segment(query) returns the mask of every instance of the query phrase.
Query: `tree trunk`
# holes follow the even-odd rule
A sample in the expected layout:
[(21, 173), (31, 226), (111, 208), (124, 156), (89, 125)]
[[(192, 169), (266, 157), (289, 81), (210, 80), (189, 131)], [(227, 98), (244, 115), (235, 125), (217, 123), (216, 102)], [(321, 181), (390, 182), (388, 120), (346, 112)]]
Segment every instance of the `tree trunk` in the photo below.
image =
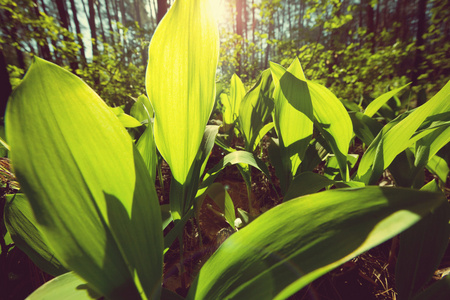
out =
[(374, 53), (375, 47), (375, 29), (374, 14), (374, 10), (371, 4), (371, 2), (370, 0), (366, 0), (366, 4), (367, 24), (367, 34), (370, 35), (371, 48), (371, 52)]
[[(265, 53), (264, 68), (265, 69), (269, 68), (269, 54), (271, 50), (271, 46), (268, 42)], [(273, 39), (274, 29), (274, 24), (273, 22), (269, 22), (269, 26), (268, 39)]]
[[(96, 28), (95, 15), (94, 0), (88, 0), (89, 16), (88, 20), (91, 33), (92, 44), (92, 48), (93, 62), (95, 61), (96, 56), (98, 56), (99, 52), (98, 53), (97, 38), (97, 33)], [(98, 86), (100, 82), (99, 73), (98, 75), (96, 71), (93, 75), (93, 79), (95, 87), (96, 86)]]
[[(126, 0), (118, 0), (119, 2), (119, 6), (121, 14), (121, 21), (122, 25), (126, 26), (127, 20), (126, 16), (126, 12), (124, 2)], [(123, 52), (125, 57), (124, 62), (127, 63), (128, 61), (127, 56), (128, 58), (128, 47), (127, 36), (125, 32), (123, 32)]]
[[(143, 25), (141, 20), (140, 3), (141, 0), (134, 0), (134, 5), (136, 17), (136, 20), (138, 24), (141, 29), (143, 28)], [(142, 47), (141, 50), (141, 56), (144, 67), (147, 63), (148, 56), (147, 52), (147, 49), (144, 48), (146, 47)]]
[(100, 29), (102, 40), (102, 42), (106, 42), (106, 35), (105, 33), (103, 21), (101, 13), (101, 6), (99, 1), (96, 1), (97, 11), (100, 23)]
[(9, 79), (9, 75), (7, 70), (7, 66), (6, 62), (1, 45), (0, 46), (0, 90), (2, 91), (0, 94), (0, 117), (4, 117), (5, 112), (7, 103), (7, 101), (12, 91), (12, 88)]
[(97, 38), (97, 34), (95, 16), (94, 0), (88, 0), (89, 16), (88, 22), (89, 24), (92, 41), (92, 52), (93, 56), (97, 56), (98, 54)]
[[(69, 17), (65, 0), (55, 0), (59, 16), (61, 26), (67, 30), (67, 31), (71, 31), (69, 29)], [(74, 57), (69, 57), (69, 62), (72, 72), (74, 72), (79, 68), (78, 63)], [(69, 42), (69, 38), (65, 35), (64, 34), (63, 38), (65, 42)]]
[(80, 50), (81, 60), (81, 64), (84, 69), (86, 66), (86, 61), (85, 50), (83, 40), (80, 35), (81, 35), (81, 31), (77, 13), (77, 9), (74, 0), (70, 0), (71, 7), (73, 19), (75, 25), (75, 29), (76, 31), (78, 44), (81, 46)]
[[(52, 56), (47, 42), (42, 45), (38, 43), (38, 48), (39, 56), (47, 60), (52, 60)], [(39, 18), (40, 16), (39, 9), (39, 5), (37, 0), (34, 0), (34, 11), (36, 18)], [(40, 32), (42, 30), (39, 28), (33, 28), (38, 32)], [(21, 56), (23, 57), (23, 55), (21, 52)]]
[(109, 36), (111, 37), (110, 39), (110, 43), (113, 45), (115, 45), (115, 41), (114, 30), (112, 24), (112, 18), (110, 12), (109, 4), (109, 0), (105, 0), (105, 7), (108, 20), (109, 29), (110, 31)]
[(157, 14), (157, 21), (158, 25), (159, 23), (167, 12), (168, 10), (168, 4), (167, 0), (157, 0), (158, 11)]
[[(417, 85), (419, 76), (422, 71), (421, 65), (423, 61), (423, 52), (421, 48), (424, 44), (424, 40), (423, 37), (427, 23), (426, 18), (426, 10), (427, 0), (419, 0), (417, 10), (417, 21), (416, 46), (416, 50), (413, 71), (412, 85)], [(419, 106), (424, 103), (418, 103)]]
[(236, 0), (236, 34), (240, 36), (243, 36), (243, 23), (242, 19), (243, 5), (242, 0)]
[[(236, 0), (236, 29), (235, 33), (239, 36), (239, 38), (236, 45), (236, 49), (239, 48), (242, 50), (242, 48), (238, 47), (238, 44), (243, 45), (242, 41), (243, 35), (243, 21), (242, 17), (243, 13), (244, 0)], [(241, 52), (243, 51), (240, 51), (236, 52), (236, 58), (237, 64), (236, 69), (235, 71), (238, 76), (240, 75), (242, 70), (241, 63)]]

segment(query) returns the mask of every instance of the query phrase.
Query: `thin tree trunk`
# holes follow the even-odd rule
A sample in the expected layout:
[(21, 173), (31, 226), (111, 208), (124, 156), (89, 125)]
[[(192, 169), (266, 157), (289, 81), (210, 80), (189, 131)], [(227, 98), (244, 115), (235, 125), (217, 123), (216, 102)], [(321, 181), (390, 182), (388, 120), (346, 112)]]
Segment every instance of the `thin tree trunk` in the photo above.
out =
[(112, 24), (112, 18), (110, 12), (109, 4), (109, 0), (105, 0), (105, 7), (108, 20), (108, 22), (110, 33), (109, 32), (110, 39), (110, 43), (113, 45), (115, 45), (115, 41), (114, 30)]
[[(269, 54), (271, 50), (271, 46), (268, 42), (267, 45), (265, 53), (264, 65), (264, 69), (267, 69), (269, 66)], [(274, 29), (274, 24), (271, 22), (269, 22), (269, 26), (268, 39), (273, 39)]]
[[(423, 36), (425, 32), (426, 26), (426, 10), (427, 0), (419, 0), (417, 10), (417, 18), (418, 22), (417, 22), (416, 45), (416, 50), (413, 70), (414, 70), (413, 74), (412, 83), (413, 85), (417, 85), (418, 81), (418, 77), (422, 71), (421, 65), (423, 61), (423, 54), (421, 49), (424, 44)], [(424, 103), (417, 104), (420, 105)]]
[(80, 46), (81, 46), (80, 50), (81, 60), (82, 67), (85, 68), (86, 64), (86, 60), (85, 51), (83, 40), (80, 35), (81, 35), (81, 31), (77, 13), (77, 9), (74, 0), (70, 0), (71, 7), (73, 19), (77, 36), (77, 40)]
[(9, 79), (9, 74), (8, 74), (6, 61), (3, 53), (3, 49), (0, 44), (0, 90), (2, 91), (0, 94), (0, 117), (4, 117), (5, 112), (8, 99), (12, 91), (12, 88)]
[[(119, 2), (119, 6), (121, 13), (121, 22), (123, 26), (126, 26), (127, 21), (126, 16), (126, 12), (124, 2), (124, 0), (118, 0)], [(124, 62), (127, 63), (128, 61), (128, 47), (127, 36), (125, 32), (123, 30), (123, 47), (124, 51), (123, 51), (125, 58)]]
[(367, 23), (367, 34), (369, 35), (371, 34), (370, 40), (371, 44), (371, 52), (374, 53), (375, 47), (375, 30), (374, 15), (374, 11), (372, 5), (371, 7), (371, 2), (370, 0), (366, 0), (365, 7), (366, 5)]
[[(134, 5), (136, 17), (136, 20), (140, 28), (143, 28), (143, 25), (141, 20), (139, 0), (134, 0)], [(147, 63), (148, 56), (147, 51), (148, 50), (143, 47), (141, 49), (141, 56), (144, 67)]]
[(89, 15), (88, 22), (89, 24), (92, 41), (92, 48), (93, 56), (97, 56), (98, 55), (97, 36), (97, 31), (96, 26), (95, 15), (94, 0), (88, 0)]
[[(47, 60), (52, 60), (52, 56), (47, 42), (42, 45), (38, 43), (38, 48), (39, 56)], [(37, 0), (34, 0), (34, 11), (36, 18), (40, 18), (39, 5)], [(34, 28), (37, 32), (41, 32), (41, 29), (36, 27)], [(43, 12), (47, 14), (45, 11), (45, 6), (42, 6)], [(20, 55), (22, 58), (23, 60), (23, 55), (21, 52)]]
[(103, 21), (101, 13), (101, 6), (99, 1), (96, 1), (97, 11), (100, 23), (100, 28), (101, 32), (102, 42), (106, 42), (106, 37), (104, 28)]
[[(242, 41), (243, 35), (243, 21), (242, 17), (243, 11), (243, 0), (236, 0), (236, 20), (235, 18), (236, 24), (236, 29), (235, 33), (239, 36), (239, 38), (236, 45), (236, 48), (241, 48), (242, 46), (243, 45)], [(235, 71), (238, 76), (240, 75), (242, 70), (241, 61), (241, 51), (237, 52), (236, 53), (236, 58), (237, 64), (236, 69)], [(240, 43), (241, 47), (237, 47)]]
[[(70, 22), (69, 21), (69, 16), (65, 0), (55, 0), (59, 16), (61, 26), (67, 30), (68, 31), (70, 31), (69, 26)], [(74, 72), (79, 68), (78, 63), (74, 57), (69, 57), (69, 62), (72, 72)], [(69, 40), (68, 36), (64, 35), (63, 38), (65, 42), (69, 42)]]
[(167, 0), (157, 0), (158, 11), (157, 14), (157, 21), (158, 25), (159, 23), (167, 12), (168, 8), (168, 4)]

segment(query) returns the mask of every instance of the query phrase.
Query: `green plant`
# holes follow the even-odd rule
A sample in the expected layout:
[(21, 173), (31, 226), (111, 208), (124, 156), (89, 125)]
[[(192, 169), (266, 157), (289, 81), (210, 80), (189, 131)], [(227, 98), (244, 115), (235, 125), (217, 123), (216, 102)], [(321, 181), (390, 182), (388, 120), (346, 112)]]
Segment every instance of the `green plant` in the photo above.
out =
[[(41, 267), (50, 271), (56, 262), (69, 271), (57, 277), (31, 295), (29, 299), (72, 297), (79, 299), (96, 299), (102, 296), (109, 299), (173, 299), (178, 297), (161, 287), (163, 250), (178, 236), (177, 232), (191, 215), (196, 202), (227, 164), (243, 163), (264, 169), (250, 152), (236, 151), (229, 154), (200, 180), (218, 128), (206, 126), (214, 101), (214, 75), (218, 49), (214, 24), (208, 14), (209, 0), (177, 0), (157, 30), (151, 44), (146, 83), (150, 102), (155, 111), (154, 142), (171, 167), (173, 174), (170, 199), (171, 211), (175, 226), (167, 236), (163, 238), (161, 212), (152, 177), (155, 160), (145, 158), (149, 151), (154, 151), (151, 121), (153, 114), (143, 98), (134, 115), (142, 124), (147, 119), (146, 128), (136, 146), (119, 118), (123, 114), (118, 108), (115, 113), (78, 77), (37, 57), (23, 80), (11, 96), (6, 115), (6, 134), (15, 171), (26, 197), (19, 194), (8, 199), (6, 223), (13, 240), (23, 239), (41, 261)], [(204, 265), (189, 290), (188, 299), (223, 299), (232, 298), (259, 299), (284, 299), (340, 264), (400, 233), (436, 211), (444, 213), (437, 226), (443, 227), (442, 241), (448, 239), (448, 203), (442, 193), (398, 188), (364, 187), (332, 190), (292, 199), (268, 211), (229, 238)], [(266, 70), (261, 80), (244, 98), (240, 110), (239, 119), (244, 115), (241, 110), (247, 96), (252, 101), (270, 90), (269, 74)], [(319, 98), (325, 89), (300, 77), (311, 89), (311, 100)], [(346, 157), (347, 151), (341, 150), (336, 134), (331, 134), (332, 150), (338, 149)], [(317, 114), (317, 118), (323, 127), (325, 116)], [(252, 142), (260, 131), (250, 131)], [(151, 144), (138, 150), (140, 143), (147, 143)], [(250, 141), (248, 149), (255, 149)]]

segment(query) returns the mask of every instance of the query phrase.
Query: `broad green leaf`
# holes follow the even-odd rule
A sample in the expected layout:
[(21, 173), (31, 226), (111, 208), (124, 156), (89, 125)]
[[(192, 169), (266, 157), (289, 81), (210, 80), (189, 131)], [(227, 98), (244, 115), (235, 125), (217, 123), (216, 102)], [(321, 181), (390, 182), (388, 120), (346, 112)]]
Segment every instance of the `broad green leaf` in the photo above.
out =
[(111, 299), (137, 299), (142, 291), (149, 298), (159, 294), (162, 270), (162, 245), (161, 218), (157, 196), (148, 171), (126, 130), (108, 106), (100, 99), (98, 95), (76, 76), (51, 63), (36, 58), (22, 82), (11, 95), (6, 114), (7, 137), (11, 147), (11, 159), (21, 186), (30, 202), (45, 241), (64, 266), (74, 271), (90, 283), (95, 290)]
[[(337, 180), (342, 180), (346, 181), (339, 175), (341, 175), (339, 171), (339, 162), (336, 156), (332, 154), (328, 154), (326, 158), (326, 162), (324, 172), (324, 176), (330, 178), (328, 179)], [(348, 155), (347, 156), (347, 163), (349, 168), (352, 169), (356, 164), (358, 160), (359, 155), (355, 154), (350, 154)]]
[(235, 230), (235, 222), (236, 216), (233, 202), (229, 194), (224, 186), (220, 183), (214, 183), (209, 186), (205, 194), (207, 194), (219, 207), (225, 219), (230, 225)]
[(238, 119), (239, 124), (239, 128), (245, 140), (245, 147), (246, 151), (253, 152), (259, 143), (261, 137), (260, 133), (269, 119), (274, 106), (272, 98), (272, 92), (273, 94), (271, 71), (266, 69), (262, 73), (256, 84), (247, 93), (241, 102)]
[(356, 136), (366, 145), (370, 145), (375, 138), (383, 127), (382, 124), (364, 114), (360, 112), (351, 112), (349, 114), (352, 121), (353, 129)]
[(265, 174), (269, 179), (270, 177), (269, 172), (265, 163), (258, 158), (253, 154), (249, 152), (243, 151), (236, 151), (226, 155), (224, 158), (206, 173), (200, 186), (197, 193), (196, 198), (200, 197), (213, 182), (224, 168), (230, 165), (239, 164), (244, 164), (252, 166), (256, 168)]
[(199, 174), (198, 175), (199, 179), (202, 176), (206, 167), (207, 162), (210, 155), (214, 146), (217, 134), (218, 134), (219, 126), (213, 125), (207, 125), (205, 129), (205, 131), (200, 149), (199, 157), (200, 157), (199, 161), (201, 165), (201, 169)]
[(124, 127), (128, 128), (132, 128), (141, 126), (143, 124), (136, 119), (129, 115), (124, 112), (122, 108), (118, 107), (114, 107), (110, 109), (115, 113), (117, 117)]
[(450, 170), (449, 166), (445, 160), (437, 155), (434, 155), (429, 161), (426, 167), (429, 170), (439, 178), (441, 182), (445, 184), (445, 183), (450, 172)]
[(297, 58), (293, 60), (287, 71), (288, 71), (300, 80), (305, 81), (306, 81), (306, 78), (304, 74), (300, 61), (298, 57)]
[[(443, 203), (431, 213), (400, 235), (400, 245), (395, 274), (396, 289), (398, 293), (399, 299), (411, 299), (430, 279), (439, 265), (447, 247), (450, 233), (450, 207), (448, 202)], [(432, 181), (421, 189), (426, 191), (441, 192), (436, 181)]]
[(295, 177), (286, 194), (283, 201), (287, 201), (295, 198), (309, 194), (315, 193), (322, 189), (335, 183), (336, 182), (326, 177), (316, 173), (310, 172), (304, 172)]
[(447, 300), (450, 293), (450, 276), (447, 275), (438, 281), (433, 284), (428, 288), (412, 299), (414, 300)]
[(89, 287), (88, 283), (73, 272), (69, 272), (59, 276), (49, 281), (40, 287), (25, 299), (28, 300), (57, 300), (61, 299), (74, 300), (85, 300), (98, 299), (102, 297)]
[(437, 129), (432, 128), (419, 134), (414, 135), (421, 125), (429, 118), (439, 114), (448, 112), (450, 109), (450, 82), (448, 82), (435, 96), (423, 105), (417, 108), (399, 121), (397, 119), (392, 121), (394, 125), (387, 124), (388, 130), (383, 129), (368, 148), (361, 160), (358, 170), (358, 177), (363, 181), (367, 183), (375, 182), (381, 174), (390, 164), (397, 155), (419, 139)]
[(314, 114), (317, 124), (316, 124), (319, 130), (327, 142), (329, 144), (339, 163), (342, 178), (347, 181), (349, 179), (346, 161), (350, 142), (353, 136), (352, 122), (344, 106), (334, 94), (324, 86), (323, 86), (311, 81), (307, 81), (314, 110)]
[(151, 121), (147, 125), (145, 131), (140, 137), (137, 143), (136, 142), (136, 147), (143, 159), (151, 177), (152, 183), (154, 183), (156, 179), (156, 170), (157, 160), (156, 147), (153, 134), (153, 125)]
[(430, 159), (443, 147), (450, 142), (450, 126), (444, 126), (416, 142), (415, 148), (416, 159), (414, 164), (417, 169), (423, 169), (427, 164)]
[(212, 149), (215, 143), (215, 139), (219, 129), (219, 126), (213, 125), (207, 125), (205, 129), (201, 144), (196, 158), (189, 172), (186, 183), (182, 185), (172, 177), (170, 189), (170, 203), (172, 216), (174, 220), (179, 220), (190, 210), (198, 190), (199, 181), (202, 176)]
[(386, 93), (378, 97), (370, 103), (367, 107), (364, 112), (364, 115), (371, 117), (390, 99), (396, 95), (399, 92), (409, 85), (409, 83), (401, 87)]
[(145, 124), (150, 123), (150, 121), (153, 117), (154, 111), (153, 113), (153, 108), (147, 97), (144, 95), (140, 95), (136, 100), (136, 101), (131, 108), (130, 113), (131, 116), (138, 120), (141, 124)]
[(244, 86), (240, 78), (234, 73), (231, 79), (230, 92), (230, 96), (225, 99), (228, 101), (224, 101), (224, 105), (225, 111), (223, 116), (223, 120), (225, 124), (233, 124), (237, 118), (239, 114), (239, 109), (241, 101), (245, 95), (246, 91)]
[(215, 74), (218, 61), (219, 45), (218, 30), (210, 6), (210, 0), (176, 0), (155, 31), (149, 46), (149, 60), (146, 77), (146, 86), (149, 99), (155, 111), (155, 121), (154, 125), (155, 141), (159, 151), (169, 165), (174, 178), (181, 186), (185, 182), (201, 143), (205, 127), (212, 111), (215, 99)]
[(272, 77), (274, 81), (275, 88), (273, 96), (275, 105), (273, 112), (273, 116), (275, 127), (279, 140), (279, 145), (284, 169), (290, 172), (290, 180), (295, 176), (304, 156), (312, 136), (313, 130), (313, 108), (307, 84), (296, 77), (279, 65), (270, 62)]
[(344, 180), (348, 180), (346, 160), (349, 146), (352, 136), (353, 129), (351, 120), (342, 102), (330, 91), (326, 87), (306, 79), (301, 66), (299, 59), (295, 59), (289, 68), (288, 71), (302, 81), (306, 81), (310, 95), (316, 122), (315, 124), (325, 139), (332, 149), (338, 160), (342, 176)]
[(4, 219), (6, 227), (17, 247), (19, 247), (40, 269), (53, 276), (57, 276), (67, 272), (67, 269), (63, 267), (55, 256), (53, 251), (47, 247), (38, 228), (38, 225), (29, 202), (24, 194), (17, 194), (13, 195), (7, 195), (4, 211)]
[(442, 194), (405, 189), (393, 188), (366, 187), (357, 189), (336, 189), (302, 197), (288, 201), (266, 212), (244, 228), (227, 239), (202, 268), (190, 289), (187, 299), (285, 299), (322, 275), (363, 252), (391, 238), (417, 222), (447, 200)]

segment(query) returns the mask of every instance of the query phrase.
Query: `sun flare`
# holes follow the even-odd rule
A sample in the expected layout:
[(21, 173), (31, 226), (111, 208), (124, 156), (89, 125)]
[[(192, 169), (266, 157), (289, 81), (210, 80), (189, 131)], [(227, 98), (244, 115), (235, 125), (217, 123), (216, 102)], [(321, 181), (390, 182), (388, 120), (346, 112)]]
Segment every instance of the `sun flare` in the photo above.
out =
[(218, 25), (221, 25), (232, 24), (233, 14), (232, 16), (232, 11), (230, 5), (229, 0), (211, 0), (211, 9), (213, 14), (217, 21)]

